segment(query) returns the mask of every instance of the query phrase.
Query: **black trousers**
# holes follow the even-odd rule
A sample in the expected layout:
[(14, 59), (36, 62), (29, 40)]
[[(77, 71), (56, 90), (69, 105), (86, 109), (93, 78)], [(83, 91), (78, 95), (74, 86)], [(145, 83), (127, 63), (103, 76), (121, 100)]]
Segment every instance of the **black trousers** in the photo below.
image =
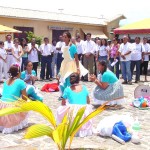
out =
[(142, 64), (141, 62), (140, 71), (141, 76), (142, 74), (147, 75), (148, 66), (148, 62), (150, 61), (144, 61)]
[(36, 73), (37, 76), (37, 72), (38, 62), (32, 62), (33, 66), (33, 69)]

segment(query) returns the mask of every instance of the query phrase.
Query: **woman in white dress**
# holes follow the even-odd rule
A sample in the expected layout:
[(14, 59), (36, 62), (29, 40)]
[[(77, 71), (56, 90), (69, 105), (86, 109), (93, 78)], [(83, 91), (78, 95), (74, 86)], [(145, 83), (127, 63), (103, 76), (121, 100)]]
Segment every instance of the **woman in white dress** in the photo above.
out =
[(19, 40), (20, 39), (16, 38), (14, 40), (14, 45), (13, 49), (12, 54), (14, 58), (13, 62), (19, 64), (20, 68), (21, 67), (22, 59), (22, 55), (24, 54), (22, 48), (19, 44)]

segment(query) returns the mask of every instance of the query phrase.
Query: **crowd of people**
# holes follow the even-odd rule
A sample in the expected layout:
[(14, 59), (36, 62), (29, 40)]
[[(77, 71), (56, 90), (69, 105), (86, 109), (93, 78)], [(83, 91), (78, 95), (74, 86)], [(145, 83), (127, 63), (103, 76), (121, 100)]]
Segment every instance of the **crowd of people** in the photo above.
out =
[[(90, 105), (89, 107), (90, 102), (89, 93), (86, 87), (80, 84), (80, 78), (85, 81), (94, 82), (96, 86), (92, 94), (93, 100), (96, 104), (101, 105), (108, 101), (111, 101), (107, 104), (115, 108), (118, 108), (125, 103), (123, 87), (119, 80), (119, 75), (121, 71), (124, 80), (123, 84), (132, 84), (132, 79), (135, 65), (136, 67), (136, 75), (135, 82), (140, 81), (140, 74), (144, 73), (146, 82), (147, 80), (147, 73), (150, 50), (150, 46), (147, 42), (147, 38), (143, 38), (143, 43), (140, 43), (140, 37), (135, 37), (135, 43), (131, 44), (129, 41), (128, 36), (123, 36), (123, 42), (119, 44), (118, 39), (114, 38), (113, 39), (112, 43), (108, 43), (105, 39), (96, 38), (94, 42), (91, 38), (91, 33), (87, 33), (86, 37), (86, 41), (81, 40), (80, 34), (75, 38), (68, 32), (64, 32), (59, 38), (60, 42), (53, 40), (51, 45), (47, 37), (44, 38), (44, 43), (38, 47), (38, 46), (34, 37), (28, 45), (25, 39), (21, 39), (21, 45), (19, 39), (14, 39), (14, 43), (10, 40), (12, 39), (11, 35), (6, 35), (6, 42), (0, 42), (0, 54), (1, 64), (0, 62), (1, 70), (1, 82), (2, 80), (2, 72), (7, 80), (4, 82), (2, 95), (0, 103), (0, 109), (10, 107), (11, 104), (5, 102), (16, 102), (20, 96), (25, 100), (29, 97), (34, 100), (43, 101), (43, 97), (36, 91), (36, 87), (34, 85), (35, 81), (38, 80), (37, 74), (38, 74), (37, 70), (39, 62), (39, 53), (41, 56), (41, 63), (40, 80), (42, 81), (45, 79), (51, 80), (57, 76), (61, 93), (60, 100), (62, 101), (62, 105), (57, 110), (57, 116), (59, 123), (66, 112), (71, 110), (67, 108), (73, 107), (77, 110), (84, 105), (87, 105), (84, 117), (86, 117), (92, 110)], [(19, 113), (18, 117), (9, 115), (5, 117), (0, 117), (0, 130), (4, 133), (10, 133), (14, 131), (17, 131), (27, 125), (26, 121), (27, 115), (26, 113)], [(80, 136), (92, 135), (92, 121), (90, 121), (82, 128), (78, 134)], [(144, 67), (144, 72), (141, 71)]]
[[(79, 34), (77, 34), (76, 38), (72, 37), (71, 41), (75, 46), (77, 50), (78, 58), (81, 63), (89, 72), (83, 79), (85, 81), (90, 81), (89, 75), (91, 74), (98, 74), (96, 62), (101, 60), (105, 60), (108, 64), (108, 68), (115, 73), (118, 79), (119, 79), (121, 73), (124, 80), (123, 84), (132, 84), (133, 75), (135, 66), (136, 66), (136, 76), (135, 81), (136, 83), (140, 81), (140, 75), (143, 74), (145, 75), (145, 81), (147, 81), (147, 74), (148, 66), (150, 51), (150, 46), (147, 38), (143, 38), (142, 43), (140, 37), (135, 37), (135, 42), (131, 44), (129, 40), (128, 36), (124, 36), (121, 43), (117, 38), (113, 38), (111, 43), (103, 39), (96, 38), (95, 40), (91, 39), (91, 33), (87, 33), (85, 42), (82, 40)], [(3, 75), (7, 80), (8, 76), (8, 71), (10, 67), (13, 63), (18, 63), (21, 67), (21, 71), (23, 71), (27, 60), (31, 61), (33, 65), (33, 69), (37, 75), (37, 69), (40, 63), (41, 64), (40, 81), (46, 79), (51, 81), (59, 74), (62, 61), (63, 61), (63, 53), (62, 49), (65, 45), (62, 34), (59, 37), (59, 41), (53, 40), (51, 45), (47, 37), (44, 38), (43, 43), (39, 46), (38, 46), (34, 37), (29, 44), (26, 39), (19, 39), (15, 38), (12, 42), (12, 35), (6, 35), (6, 42), (0, 41), (0, 82), (3, 82)], [(114, 63), (115, 61), (115, 65), (111, 65)]]

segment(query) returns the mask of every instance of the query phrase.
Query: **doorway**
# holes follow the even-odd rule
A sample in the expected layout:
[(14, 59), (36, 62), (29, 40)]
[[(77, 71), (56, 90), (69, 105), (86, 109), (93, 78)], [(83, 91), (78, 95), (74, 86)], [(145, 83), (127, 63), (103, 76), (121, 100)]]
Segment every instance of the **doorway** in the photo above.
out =
[(32, 27), (24, 27), (18, 26), (14, 26), (14, 29), (22, 31), (22, 33), (17, 34), (19, 33), (14, 33), (14, 38), (19, 38), (17, 39), (25, 38), (25, 40), (27, 36), (26, 32), (30, 32), (28, 31), (34, 32), (34, 28)]
[(64, 32), (68, 31), (69, 30), (52, 30), (52, 39), (57, 41), (58, 43), (59, 39), (59, 37), (61, 34), (62, 36)]

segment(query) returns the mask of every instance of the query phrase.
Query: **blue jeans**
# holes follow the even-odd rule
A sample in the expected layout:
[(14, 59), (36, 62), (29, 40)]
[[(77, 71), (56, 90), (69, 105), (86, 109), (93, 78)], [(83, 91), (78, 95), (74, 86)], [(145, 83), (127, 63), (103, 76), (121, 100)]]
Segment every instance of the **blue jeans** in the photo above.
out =
[(28, 61), (28, 57), (22, 57), (22, 60), (21, 71), (23, 71), (27, 61)]
[[(110, 69), (113, 73), (114, 71), (114, 67), (115, 69), (117, 78), (119, 79), (119, 75), (120, 71), (119, 70), (120, 59), (121, 58), (117, 57), (118, 61), (115, 65), (115, 66), (112, 67), (110, 64)], [(114, 62), (114, 58), (110, 58), (110, 63), (112, 64)]]
[(138, 61), (131, 61), (131, 73), (133, 77), (133, 72), (136, 65), (136, 76), (135, 80), (138, 81), (140, 80), (140, 70), (141, 60), (136, 60)]
[(131, 73), (131, 61), (122, 61), (121, 64), (122, 69), (122, 73), (124, 81), (131, 81), (132, 80)]
[(62, 61), (63, 61), (62, 53), (58, 53), (57, 56), (57, 75), (59, 73)]
[(107, 62), (107, 56), (99, 56), (98, 60), (101, 61), (103, 60)]
[(45, 72), (46, 64), (49, 71), (49, 75), (51, 79), (52, 77), (52, 73), (51, 69), (52, 57), (53, 56), (49, 55), (47, 56), (42, 56), (41, 59), (41, 72), (40, 76), (43, 80), (45, 77)]

